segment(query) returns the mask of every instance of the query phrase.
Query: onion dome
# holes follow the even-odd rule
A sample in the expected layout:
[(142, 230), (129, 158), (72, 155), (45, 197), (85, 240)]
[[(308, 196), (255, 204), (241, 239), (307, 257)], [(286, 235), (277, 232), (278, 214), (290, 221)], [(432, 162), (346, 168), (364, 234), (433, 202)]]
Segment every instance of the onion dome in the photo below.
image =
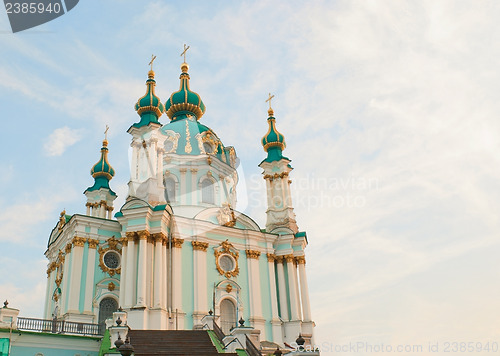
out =
[(162, 114), (164, 110), (164, 107), (159, 97), (155, 95), (155, 90), (156, 82), (154, 79), (155, 72), (151, 69), (148, 73), (148, 78), (146, 82), (147, 90), (145, 95), (139, 99), (135, 105), (135, 109), (141, 118), (140, 122), (133, 125), (135, 127), (140, 127), (148, 125), (150, 123), (155, 123), (160, 124), (158, 119)]
[(181, 68), (182, 72), (180, 76), (180, 87), (179, 91), (172, 93), (170, 97), (165, 104), (165, 111), (169, 118), (173, 121), (177, 119), (179, 115), (194, 115), (199, 120), (205, 112), (206, 110), (205, 106), (198, 94), (190, 90), (189, 83), (190, 77), (188, 73), (189, 67), (188, 63), (182, 63)]
[(273, 110), (270, 108), (268, 111), (269, 116), (267, 120), (269, 125), (268, 132), (264, 136), (261, 141), (264, 149), (268, 154), (266, 161), (270, 162), (279, 160), (284, 157), (282, 155), (282, 151), (285, 149), (286, 145), (284, 137), (276, 128), (276, 121)]
[(103, 141), (103, 146), (101, 149), (101, 157), (99, 161), (92, 167), (90, 172), (95, 181), (92, 187), (87, 188), (87, 191), (91, 191), (98, 190), (102, 188), (108, 189), (113, 195), (117, 195), (109, 188), (109, 182), (115, 174), (114, 170), (109, 163), (107, 158), (108, 152), (108, 142), (105, 138)]

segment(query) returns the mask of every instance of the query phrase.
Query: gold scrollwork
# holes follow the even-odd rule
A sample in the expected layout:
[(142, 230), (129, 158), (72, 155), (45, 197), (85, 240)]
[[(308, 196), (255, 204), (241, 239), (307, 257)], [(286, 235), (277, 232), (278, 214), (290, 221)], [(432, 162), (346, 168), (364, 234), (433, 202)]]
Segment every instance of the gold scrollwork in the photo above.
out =
[(275, 254), (267, 253), (267, 256), (268, 262), (273, 262), (277, 260), (277, 256)]
[(121, 267), (113, 268), (109, 268), (104, 262), (104, 255), (109, 251), (115, 251), (120, 257), (121, 259), (121, 250), (118, 246), (119, 240), (115, 239), (114, 235), (113, 237), (109, 238), (106, 242), (109, 246), (105, 248), (99, 247), (98, 251), (99, 253), (99, 266), (103, 272), (108, 273), (112, 277), (115, 273), (120, 275), (121, 271)]
[(259, 259), (261, 252), (256, 250), (246, 250), (246, 254), (247, 258), (252, 259)]
[(304, 264), (306, 263), (305, 256), (298, 256), (294, 258), (296, 259), (295, 260), (297, 264)]
[(84, 247), (84, 245), (87, 240), (86, 238), (82, 237), (75, 236), (72, 240), (72, 242), (73, 246)]
[[(235, 277), (239, 274), (239, 270), (238, 263), (239, 252), (235, 249), (233, 245), (226, 240), (222, 242), (220, 246), (214, 249), (214, 253), (217, 271), (218, 271), (220, 275), (224, 275), (226, 278)], [(235, 263), (234, 269), (230, 271), (224, 271), (221, 267), (219, 262), (222, 255), (231, 255)]]
[(192, 241), (193, 250), (207, 251), (209, 244), (209, 243), (197, 241)]
[(172, 238), (172, 247), (175, 248), (181, 248), (184, 241), (184, 239), (176, 238)]
[(90, 238), (86, 241), (88, 241), (89, 248), (92, 249), (96, 249), (99, 244), (99, 240), (94, 239), (90, 239)]
[(295, 260), (294, 256), (291, 254), (287, 254), (289, 255), (285, 255), (284, 258), (288, 264), (289, 263), (294, 262)]

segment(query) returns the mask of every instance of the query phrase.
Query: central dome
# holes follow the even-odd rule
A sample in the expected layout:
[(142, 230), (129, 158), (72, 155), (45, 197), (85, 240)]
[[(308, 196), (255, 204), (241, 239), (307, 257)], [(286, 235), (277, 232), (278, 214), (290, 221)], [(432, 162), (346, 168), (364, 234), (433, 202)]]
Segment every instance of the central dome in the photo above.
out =
[(181, 68), (182, 72), (180, 76), (180, 89), (176, 92), (172, 93), (170, 97), (165, 104), (165, 111), (168, 117), (173, 121), (180, 119), (180, 115), (184, 116), (187, 115), (194, 115), (198, 121), (206, 110), (205, 106), (200, 97), (197, 93), (190, 90), (189, 83), (190, 77), (188, 73), (189, 67), (187, 63), (182, 63)]

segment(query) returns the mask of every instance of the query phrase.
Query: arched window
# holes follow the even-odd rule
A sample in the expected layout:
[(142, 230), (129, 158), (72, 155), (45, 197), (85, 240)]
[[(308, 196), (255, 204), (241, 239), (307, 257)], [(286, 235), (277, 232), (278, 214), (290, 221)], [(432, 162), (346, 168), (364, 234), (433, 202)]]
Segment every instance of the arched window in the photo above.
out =
[(229, 334), (231, 329), (237, 325), (236, 314), (236, 306), (232, 300), (225, 298), (220, 303), (220, 316), (221, 328), (225, 335)]
[(176, 198), (176, 194), (175, 187), (176, 184), (174, 179), (170, 177), (166, 177), (164, 182), (165, 188), (165, 198), (168, 203), (175, 202)]
[(214, 204), (214, 184), (210, 179), (206, 178), (201, 182), (202, 194), (202, 202), (205, 203)]
[(99, 324), (103, 323), (106, 319), (112, 317), (113, 313), (117, 311), (118, 309), (118, 303), (115, 299), (110, 297), (106, 297), (101, 300), (99, 304)]

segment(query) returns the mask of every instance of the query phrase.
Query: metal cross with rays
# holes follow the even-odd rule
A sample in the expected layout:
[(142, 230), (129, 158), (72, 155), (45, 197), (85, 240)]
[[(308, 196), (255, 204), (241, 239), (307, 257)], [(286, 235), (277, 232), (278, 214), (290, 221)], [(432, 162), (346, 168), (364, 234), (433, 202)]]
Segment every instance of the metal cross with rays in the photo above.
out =
[(184, 56), (184, 63), (186, 63), (186, 54), (187, 50), (191, 47), (189, 46), (187, 46), (187, 48), (185, 43), (184, 45), (184, 49), (180, 56)]
[(270, 94), (272, 93), (269, 93), (269, 95), (269, 96), (267, 100), (265, 101), (268, 102), (269, 102), (269, 109), (273, 109), (271, 107), (271, 100), (276, 96)]
[(104, 132), (105, 136), (105, 140), (107, 140), (107, 133), (109, 129), (109, 127), (110, 126), (106, 125), (106, 128)]
[(156, 56), (152, 54), (152, 58), (150, 62), (149, 61), (149, 65), (151, 66), (151, 72), (153, 69), (153, 63), (156, 58)]

